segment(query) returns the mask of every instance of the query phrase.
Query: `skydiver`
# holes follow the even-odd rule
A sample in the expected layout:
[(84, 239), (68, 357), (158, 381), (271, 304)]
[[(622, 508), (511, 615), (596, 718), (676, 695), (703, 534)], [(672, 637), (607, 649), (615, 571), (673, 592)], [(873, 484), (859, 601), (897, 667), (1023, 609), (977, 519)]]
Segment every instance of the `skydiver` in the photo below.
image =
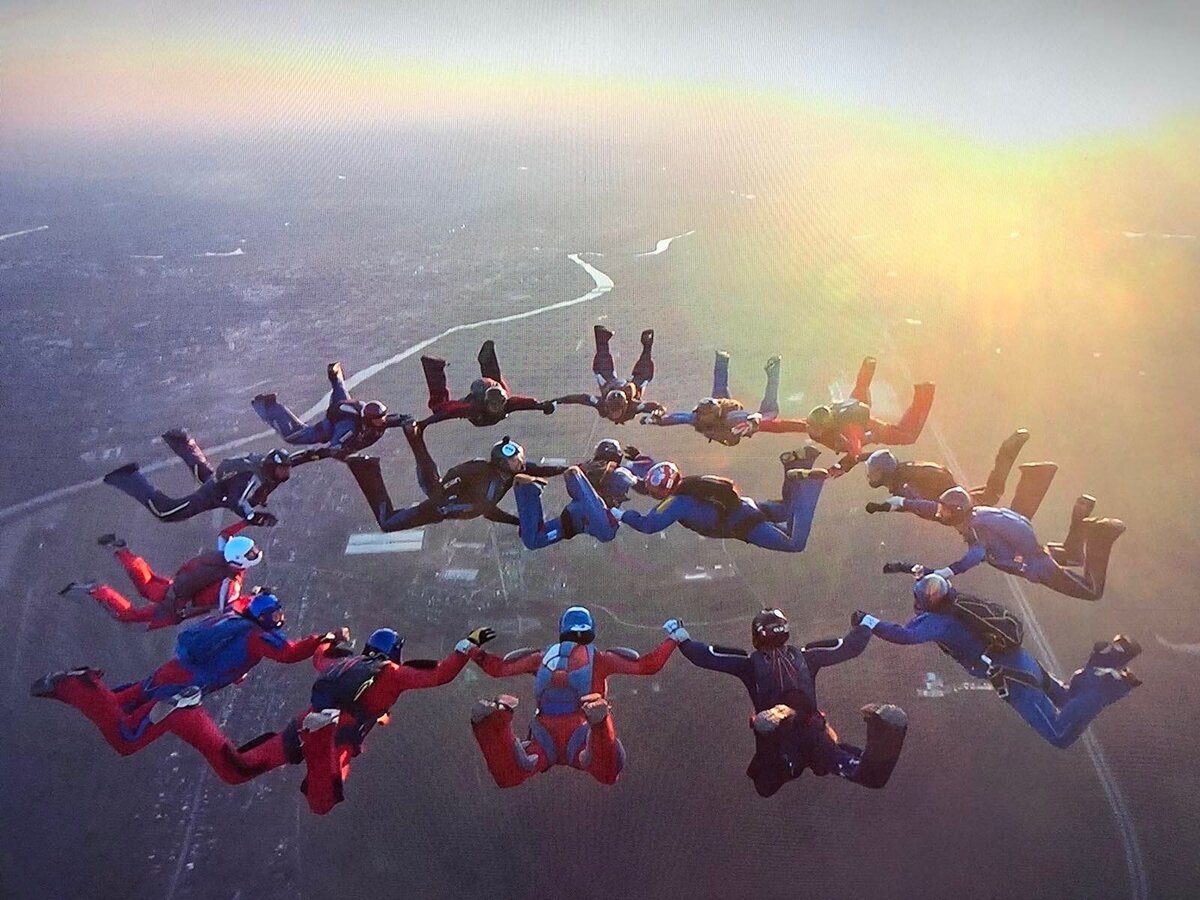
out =
[(650, 495), (662, 502), (648, 513), (617, 509), (611, 512), (621, 523), (644, 534), (657, 533), (676, 523), (705, 537), (736, 539), (766, 549), (784, 552), (802, 552), (806, 546), (820, 493), (827, 475), (826, 470), (810, 468), (818, 452), (813, 447), (804, 451), (784, 453), (781, 457), (785, 470), (781, 501), (754, 500), (742, 496), (732, 481), (714, 476), (682, 476), (677, 466), (670, 462), (657, 463), (646, 475), (645, 486)]
[(747, 412), (739, 401), (732, 399), (729, 392), (729, 372), (730, 354), (725, 351), (716, 351), (712, 395), (700, 401), (690, 412), (658, 413), (642, 416), (639, 421), (643, 424), (663, 426), (690, 425), (711, 442), (715, 441), (726, 446), (735, 446), (745, 437), (752, 437), (760, 428), (761, 423), (771, 408), (778, 408), (777, 398), (781, 357), (771, 357), (765, 367), (767, 382), (763, 400), (758, 413)]
[(369, 456), (351, 456), (345, 460), (371, 508), (382, 531), (393, 532), (454, 519), (484, 518), (504, 524), (519, 525), (521, 520), (497, 506), (512, 486), (516, 475), (523, 472), (536, 477), (555, 477), (565, 472), (565, 467), (527, 464), (523, 447), (506, 436), (493, 446), (488, 459), (473, 459), (453, 467), (443, 476), (427, 450), (421, 424), (410, 422), (402, 427), (416, 460), (418, 484), (428, 499), (403, 509), (395, 509), (382, 478), (379, 458)]
[[(289, 641), (283, 629), (285, 619), (281, 603), (272, 592), (258, 592), (178, 633), (174, 656), (144, 679), (111, 689), (103, 681), (103, 671), (84, 667), (45, 676), (32, 686), (32, 696), (56, 699), (74, 707), (90, 719), (114, 750), (125, 757), (141, 749), (172, 729), (163, 722), (176, 711), (198, 706), (204, 696), (241, 681), (263, 658), (287, 664), (310, 658), (321, 645), (349, 639), (348, 630), (313, 635), (296, 642)], [(193, 728), (185, 727), (174, 732), (191, 743)]]
[(777, 609), (765, 609), (754, 617), (751, 628), (752, 651), (703, 644), (692, 639), (679, 620), (669, 620), (664, 627), (686, 658), (699, 667), (739, 677), (748, 692), (755, 712), (750, 721), (757, 749), (746, 771), (760, 796), (768, 797), (809, 768), (818, 776), (833, 774), (869, 788), (885, 787), (899, 758), (907, 729), (907, 714), (895, 705), (871, 703), (861, 708), (868, 728), (865, 750), (841, 742), (818, 705), (814, 678), (821, 669), (859, 656), (868, 644), (872, 632), (862, 624), (855, 625), (844, 638), (810, 643), (799, 649), (789, 644), (790, 631), (787, 617)]
[(852, 623), (870, 628), (875, 636), (894, 645), (933, 642), (973, 677), (990, 681), (997, 693), (1044, 739), (1058, 749), (1073, 744), (1103, 708), (1119, 700), (1141, 683), (1125, 666), (1142, 651), (1138, 642), (1122, 635), (1096, 644), (1084, 667), (1076, 671), (1066, 686), (1045, 670), (1041, 663), (1021, 646), (1022, 630), (1019, 620), (1001, 604), (959, 593), (945, 577), (932, 573), (919, 578), (913, 586), (915, 617), (903, 625), (882, 620), (858, 610), (852, 615)]
[(585, 607), (569, 607), (560, 618), (558, 642), (543, 651), (527, 647), (500, 658), (480, 650), (475, 661), (488, 676), (499, 678), (525, 674), (535, 676), (536, 707), (526, 741), (517, 740), (511, 724), (518, 698), (502, 694), (491, 700), (480, 700), (471, 714), (472, 728), (493, 779), (500, 788), (514, 787), (556, 765), (582, 769), (603, 784), (615, 784), (625, 763), (625, 751), (614, 730), (606, 694), (608, 677), (615, 675), (653, 675), (660, 671), (677, 645), (669, 637), (643, 658), (626, 648), (597, 651), (592, 645), (595, 635), (594, 619)]
[(240, 595), (245, 571), (262, 562), (262, 552), (252, 539), (237, 534), (250, 524), (244, 519), (219, 532), (216, 549), (189, 559), (170, 577), (156, 574), (145, 560), (129, 550), (125, 541), (114, 534), (104, 534), (98, 540), (100, 546), (109, 548), (125, 570), (138, 593), (149, 604), (137, 607), (110, 585), (94, 582), (71, 582), (59, 592), (63, 597), (82, 592), (94, 599), (118, 621), (126, 623), (146, 623), (148, 630), (174, 626), (187, 619), (227, 607)]
[(778, 417), (779, 408), (765, 409), (759, 430), (765, 433), (807, 433), (811, 439), (842, 455), (842, 459), (830, 469), (831, 476), (836, 477), (848, 471), (863, 457), (863, 445), (876, 442), (895, 446), (913, 444), (920, 435), (933, 404), (935, 385), (927, 382), (915, 385), (912, 402), (897, 424), (887, 423), (872, 417), (870, 388), (876, 365), (875, 358), (867, 357), (862, 364), (849, 400), (815, 407), (806, 419), (783, 419)]
[(258, 508), (265, 505), (270, 494), (289, 478), (293, 467), (317, 459), (316, 451), (298, 451), (291, 454), (278, 448), (265, 454), (250, 454), (223, 460), (214, 471), (197, 443), (180, 428), (162, 434), (163, 440), (188, 466), (200, 487), (191, 494), (181, 498), (172, 498), (154, 487), (140, 470), (137, 462), (126, 464), (106, 474), (102, 480), (141, 503), (159, 520), (165, 522), (183, 521), (210, 510), (226, 508), (255, 525), (273, 525), (277, 521), (273, 515)]
[(599, 415), (616, 424), (624, 424), (641, 414), (661, 413), (666, 411), (661, 404), (643, 401), (644, 393), (654, 374), (654, 364), (651, 357), (654, 335), (653, 329), (646, 329), (641, 334), (642, 352), (634, 366), (629, 380), (619, 379), (615, 373), (615, 364), (608, 344), (614, 333), (601, 324), (593, 326), (596, 349), (592, 368), (599, 390), (599, 394), (574, 394), (556, 398), (553, 402), (558, 404), (585, 405), (595, 409)]
[(554, 401), (539, 401), (532, 397), (510, 394), (508, 386), (501, 374), (493, 341), (487, 340), (482, 345), (478, 355), (481, 377), (472, 383), (470, 393), (458, 401), (450, 399), (445, 372), (446, 360), (422, 355), (421, 360), (429, 392), (429, 405), (432, 415), (421, 421), (421, 427), (449, 419), (465, 419), (478, 428), (499, 423), (512, 411), (539, 410), (548, 415), (555, 411)]
[[(890, 449), (881, 449), (865, 455), (867, 480), (870, 487), (885, 487), (890, 495), (915, 499), (936, 500), (943, 492), (959, 485), (947, 467), (932, 462), (916, 461), (899, 462)], [(996, 455), (993, 467), (985, 484), (968, 490), (973, 504), (977, 506), (995, 506), (1005, 491), (1008, 478), (1017, 456), (1029, 437), (1027, 429), (1019, 429), (1003, 441)], [(1035, 514), (1057, 471), (1057, 466), (1050, 462), (1022, 464), (1018, 488), (1009, 507), (1030, 518)], [(888, 503), (869, 503), (866, 510), (871, 513), (892, 511)]]
[(558, 517), (546, 522), (541, 496), (546, 481), (523, 473), (516, 475), (513, 492), (517, 507), (522, 542), (531, 550), (546, 547), (585, 533), (602, 542), (610, 542), (615, 536), (619, 524), (609, 508), (619, 507), (626, 501), (630, 490), (644, 491), (641, 480), (654, 462), (633, 447), (622, 448), (614, 439), (604, 439), (597, 444), (592, 459), (567, 469), (563, 476), (570, 500)]
[[(973, 506), (968, 492), (959, 486), (945, 492), (935, 501), (889, 497), (888, 503), (898, 510), (912, 511), (921, 517), (957, 528), (968, 545), (967, 552), (961, 559), (943, 568), (917, 566), (912, 569), (920, 574), (931, 572), (946, 578), (963, 573), (984, 561), (999, 569), (1068, 596), (1093, 601), (1101, 599), (1112, 545), (1125, 530), (1124, 522), (1114, 518), (1082, 518), (1076, 527), (1076, 534), (1081, 534), (1082, 574), (1072, 571), (1055, 559), (1055, 553), (1038, 539), (1029, 520), (1011, 509)], [(905, 571), (909, 564), (895, 563), (888, 566), (888, 571)], [(1087, 507), (1092, 498), (1085, 497), (1076, 502), (1076, 509)]]
[(299, 445), (324, 444), (319, 456), (339, 458), (364, 450), (381, 439), (388, 428), (398, 427), (411, 417), (401, 414), (388, 414), (386, 405), (379, 401), (357, 401), (349, 395), (343, 379), (343, 371), (340, 361), (328, 364), (327, 373), (331, 386), (330, 400), (324, 418), (308, 427), (286, 407), (278, 402), (276, 393), (257, 394), (250, 403), (259, 417), (273, 428), (288, 444)]
[[(286, 763), (306, 763), (306, 776), (300, 786), (312, 811), (323, 816), (344, 799), (344, 787), (352, 759), (360, 754), (367, 735), (378, 724), (388, 724), (391, 708), (404, 691), (437, 687), (452, 682), (481, 645), (496, 636), (490, 628), (477, 628), (441, 660), (402, 660), (404, 640), (394, 629), (379, 628), (369, 636), (362, 655), (354, 655), (345, 644), (321, 645), (312, 659), (320, 674), (313, 685), (309, 706), (296, 715), (280, 733), (268, 732), (238, 748), (215, 728), (202, 731), (194, 744), (222, 780), (235, 785)], [(172, 730), (187, 726), (187, 712), (169, 717), (177, 723)]]

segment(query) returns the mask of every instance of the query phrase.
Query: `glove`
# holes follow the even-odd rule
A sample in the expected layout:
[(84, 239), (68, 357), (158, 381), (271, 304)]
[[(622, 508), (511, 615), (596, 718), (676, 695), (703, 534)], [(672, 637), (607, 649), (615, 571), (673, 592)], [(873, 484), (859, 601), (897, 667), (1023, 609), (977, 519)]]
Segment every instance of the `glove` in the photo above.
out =
[(851, 616), (851, 623), (854, 628), (861, 625), (873, 630), (880, 620), (876, 617), (861, 610), (855, 610)]
[(346, 657), (353, 656), (355, 649), (355, 642), (352, 640), (336, 641), (331, 644), (325, 655), (329, 657), (341, 658)]
[(894, 512), (902, 510), (904, 505), (904, 498), (897, 496), (889, 496), (885, 502), (885, 503), (889, 510)]
[(609, 511), (612, 516), (619, 522), (623, 519), (623, 512), (620, 508), (616, 507), (610, 507)]
[(259, 511), (253, 513), (247, 520), (248, 524), (252, 526), (273, 527), (277, 524), (278, 520), (276, 516), (269, 512), (263, 511)]
[(626, 445), (623, 452), (626, 459), (631, 460), (637, 460), (641, 455), (639, 449), (631, 445)]
[(663, 625), (663, 629), (671, 639), (679, 643), (690, 639), (690, 635), (684, 627), (681, 620), (672, 618), (666, 621)]
[(912, 574), (918, 577), (922, 577), (924, 573), (924, 567), (913, 563), (902, 561), (894, 561), (883, 564), (883, 574), (896, 574), (903, 573)]
[(663, 415), (662, 413), (656, 412), (639, 417), (639, 423), (643, 425), (654, 425), (661, 424), (660, 420), (662, 419)]
[(891, 511), (891, 506), (885, 502), (881, 503), (877, 502), (868, 502), (865, 508), (867, 513), (871, 514), (887, 512)]
[(481, 627), (473, 630), (469, 633), (466, 640), (475, 646), (480, 647), (496, 638), (497, 632), (493, 629), (489, 627)]
[(343, 370), (340, 362), (334, 362), (327, 365), (327, 377), (331, 381), (343, 378)]
[(555, 401), (546, 401), (541, 404), (540, 408), (544, 415), (549, 415), (555, 412), (556, 408), (556, 404)]

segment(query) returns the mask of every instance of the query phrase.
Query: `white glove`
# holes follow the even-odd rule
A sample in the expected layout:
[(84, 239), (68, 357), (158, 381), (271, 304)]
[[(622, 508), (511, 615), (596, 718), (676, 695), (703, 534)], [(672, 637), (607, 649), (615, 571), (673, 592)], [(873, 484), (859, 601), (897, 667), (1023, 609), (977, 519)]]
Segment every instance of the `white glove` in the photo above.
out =
[(616, 507), (610, 507), (609, 511), (614, 518), (618, 521), (621, 521), (623, 516), (623, 512), (620, 508)]
[(911, 572), (915, 579), (923, 578), (927, 571), (923, 565), (917, 564), (912, 567)]
[(669, 637), (679, 643), (690, 639), (690, 635), (684, 627), (681, 620), (672, 618), (666, 621), (662, 627)]
[(863, 616), (860, 624), (872, 630), (881, 621), (877, 617), (868, 614)]
[(639, 423), (643, 425), (650, 425), (659, 424), (659, 419), (662, 418), (651, 414), (643, 415), (639, 418)]
[(454, 647), (455, 652), (465, 655), (468, 655), (474, 645), (470, 641), (463, 637)]
[(903, 510), (904, 498), (896, 496), (891, 496), (885, 501), (888, 506), (890, 511), (896, 512)]

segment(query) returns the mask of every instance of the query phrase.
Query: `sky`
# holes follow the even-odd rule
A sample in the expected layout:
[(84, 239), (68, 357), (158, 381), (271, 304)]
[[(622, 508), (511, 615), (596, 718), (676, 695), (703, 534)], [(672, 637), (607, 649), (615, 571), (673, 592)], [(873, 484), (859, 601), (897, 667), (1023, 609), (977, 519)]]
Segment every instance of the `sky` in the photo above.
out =
[(518, 95), (553, 84), (565, 90), (635, 92), (662, 89), (777, 95), (891, 116), (995, 144), (1043, 144), (1152, 127), (1166, 120), (1200, 115), (1200, 6), (1193, 3), (1042, 3), (859, 2), (831, 4), (677, 2), (546, 3), (541, 0), (439, 4), (412, 2), (206, 4), (110, 3), (48, 4), (19, 0), (0, 16), (0, 128), (73, 133), (148, 123), (181, 128), (219, 124), (271, 127), (461, 110), (498, 89)]

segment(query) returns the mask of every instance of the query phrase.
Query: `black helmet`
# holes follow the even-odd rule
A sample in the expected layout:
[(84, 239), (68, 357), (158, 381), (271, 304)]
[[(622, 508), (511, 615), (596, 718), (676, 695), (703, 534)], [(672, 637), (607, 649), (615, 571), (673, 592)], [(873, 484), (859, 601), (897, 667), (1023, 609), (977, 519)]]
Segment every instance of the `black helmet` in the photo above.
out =
[(752, 643), (756, 650), (776, 649), (786, 644), (790, 637), (788, 619), (779, 609), (772, 608), (763, 610), (752, 619)]
[(369, 401), (362, 406), (362, 417), (365, 419), (372, 419), (383, 418), (387, 413), (387, 408), (385, 404), (379, 401)]
[(619, 442), (615, 439), (607, 438), (599, 441), (594, 450), (593, 460), (605, 462), (621, 462), (623, 458), (623, 451)]
[(522, 446), (514, 441), (506, 434), (503, 439), (495, 444), (492, 448), (490, 454), (490, 461), (494, 464), (499, 465), (503, 465), (523, 451)]

